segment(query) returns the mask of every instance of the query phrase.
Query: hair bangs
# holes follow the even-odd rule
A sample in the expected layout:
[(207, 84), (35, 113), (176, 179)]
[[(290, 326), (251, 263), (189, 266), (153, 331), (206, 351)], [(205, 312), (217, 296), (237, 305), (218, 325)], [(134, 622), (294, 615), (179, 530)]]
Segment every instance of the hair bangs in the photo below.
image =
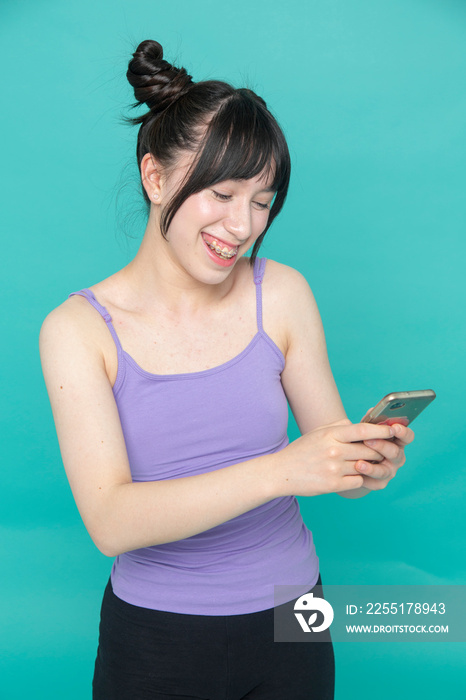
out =
[(282, 169), (283, 152), (289, 151), (282, 136), (282, 144), (275, 131), (271, 129), (270, 118), (265, 109), (243, 92), (228, 99), (208, 126), (199, 162), (199, 169), (208, 175), (210, 185), (227, 180), (243, 180), (262, 175), (263, 179), (268, 179), (273, 175), (271, 187), (276, 188), (282, 178), (278, 174)]
[(267, 226), (255, 243), (251, 256), (251, 264), (253, 264), (261, 243), (268, 229), (284, 204), (289, 184), (291, 166), (288, 148), (282, 131), (262, 100), (246, 89), (240, 89), (226, 99), (208, 123), (199, 147), (199, 154), (193, 163), (182, 186), (170, 203), (162, 216), (162, 230), (166, 233), (175, 213), (186, 199), (190, 196), (220, 182), (231, 180), (245, 180), (260, 176), (276, 194), (271, 208)]

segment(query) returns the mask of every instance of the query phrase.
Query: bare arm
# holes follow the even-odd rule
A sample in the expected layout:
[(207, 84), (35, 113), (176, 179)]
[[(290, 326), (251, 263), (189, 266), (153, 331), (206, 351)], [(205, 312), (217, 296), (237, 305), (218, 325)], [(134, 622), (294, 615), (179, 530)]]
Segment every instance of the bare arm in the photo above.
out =
[(288, 310), (282, 309), (288, 319), (286, 359), (286, 365), (282, 375), (282, 383), (293, 413), (301, 433), (305, 434), (323, 425), (335, 423), (350, 424), (345, 412), (330, 366), (322, 323), (317, 305), (311, 290), (305, 279), (295, 270), (287, 269), (286, 288), (291, 300), (286, 304)]
[[(344, 425), (351, 424), (345, 413), (330, 367), (323, 328), (316, 302), (307, 283), (301, 275), (292, 269), (284, 270), (288, 299), (284, 299), (284, 308), (277, 311), (288, 319), (288, 334), (285, 369), (282, 374), (282, 382), (295, 419), (302, 434), (306, 434), (320, 426), (334, 423)], [(340, 495), (349, 498), (358, 498), (366, 495), (372, 491), (384, 488), (397, 471), (405, 462), (404, 447), (414, 439), (413, 431), (403, 426), (394, 426), (395, 440), (379, 440), (365, 445), (377, 451), (376, 464), (371, 463), (363, 454), (356, 464), (357, 472), (363, 476), (362, 484), (358, 489), (352, 488), (347, 491), (339, 491)]]

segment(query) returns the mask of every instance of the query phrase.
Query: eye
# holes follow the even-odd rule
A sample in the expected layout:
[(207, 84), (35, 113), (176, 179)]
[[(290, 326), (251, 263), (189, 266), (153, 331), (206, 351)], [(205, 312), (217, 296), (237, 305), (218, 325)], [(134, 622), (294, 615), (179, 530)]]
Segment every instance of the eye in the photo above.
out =
[(218, 192), (214, 190), (212, 190), (213, 193), (215, 197), (221, 201), (228, 201), (231, 199), (231, 195), (223, 194)]
[(269, 210), (270, 208), (270, 203), (263, 203), (259, 202), (255, 201), (257, 202), (253, 202), (259, 209), (264, 210)]

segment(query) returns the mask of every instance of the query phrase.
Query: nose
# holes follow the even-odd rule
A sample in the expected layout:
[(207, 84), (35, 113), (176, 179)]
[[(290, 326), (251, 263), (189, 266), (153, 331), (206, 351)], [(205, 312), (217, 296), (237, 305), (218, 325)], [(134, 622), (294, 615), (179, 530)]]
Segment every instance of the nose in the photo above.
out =
[(223, 223), (226, 230), (227, 231), (243, 242), (250, 236), (251, 225), (250, 210), (249, 202), (242, 201), (238, 200), (231, 202), (226, 216)]

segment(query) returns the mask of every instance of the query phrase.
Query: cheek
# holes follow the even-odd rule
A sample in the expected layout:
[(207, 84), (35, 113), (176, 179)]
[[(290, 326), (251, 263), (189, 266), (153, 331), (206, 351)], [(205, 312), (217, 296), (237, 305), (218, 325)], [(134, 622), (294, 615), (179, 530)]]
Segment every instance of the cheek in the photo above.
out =
[(266, 210), (264, 211), (257, 211), (253, 216), (253, 234), (256, 238), (263, 232), (266, 227), (268, 223), (270, 211)]
[(202, 223), (209, 223), (210, 219), (216, 221), (222, 217), (222, 204), (209, 198), (202, 192), (190, 196), (183, 204), (178, 211), (176, 216), (181, 215), (185, 223), (190, 222), (194, 223), (198, 221), (202, 221)]
[(225, 209), (221, 202), (216, 201), (211, 198), (204, 197), (200, 197), (196, 205), (196, 209), (198, 216), (204, 219), (216, 221), (222, 218), (225, 214)]

